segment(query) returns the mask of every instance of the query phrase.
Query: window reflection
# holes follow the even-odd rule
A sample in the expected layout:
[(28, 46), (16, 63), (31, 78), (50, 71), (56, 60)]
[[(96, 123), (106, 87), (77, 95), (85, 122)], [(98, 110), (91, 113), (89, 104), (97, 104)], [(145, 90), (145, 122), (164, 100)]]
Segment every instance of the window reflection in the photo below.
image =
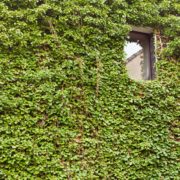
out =
[(150, 55), (150, 41), (149, 36), (145, 35), (147, 34), (143, 34), (132, 32), (131, 32), (128, 40), (126, 43), (124, 50), (126, 55), (126, 66), (129, 77), (135, 80), (147, 80), (151, 78)]
[(139, 43), (135, 42), (127, 42), (125, 47), (126, 59), (126, 65), (129, 76), (133, 79), (137, 80), (141, 80), (145, 79), (143, 77), (143, 60), (144, 62), (143, 48)]

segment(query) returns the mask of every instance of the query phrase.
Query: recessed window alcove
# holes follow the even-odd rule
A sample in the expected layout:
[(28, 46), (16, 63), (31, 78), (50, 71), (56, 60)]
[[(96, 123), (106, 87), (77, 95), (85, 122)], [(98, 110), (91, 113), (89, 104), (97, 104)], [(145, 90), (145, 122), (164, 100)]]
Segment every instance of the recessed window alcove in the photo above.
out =
[(126, 66), (129, 77), (132, 79), (140, 81), (143, 80), (152, 80), (154, 77), (154, 64), (155, 60), (154, 51), (154, 47), (153, 32), (151, 28), (142, 28), (134, 27), (132, 31), (129, 33), (124, 49), (126, 56)]

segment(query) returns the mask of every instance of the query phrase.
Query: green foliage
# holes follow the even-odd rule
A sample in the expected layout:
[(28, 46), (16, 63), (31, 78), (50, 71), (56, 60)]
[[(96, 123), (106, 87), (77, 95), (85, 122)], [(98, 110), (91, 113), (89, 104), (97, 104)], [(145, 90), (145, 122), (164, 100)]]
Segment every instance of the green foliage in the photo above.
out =
[[(178, 62), (180, 41), (179, 40), (179, 0), (79, 0), (19, 0), (18, 2), (9, 0), (1, 0), (0, 5), (0, 135), (0, 179), (104, 179), (178, 179), (179, 129), (179, 99), (180, 89), (179, 85), (180, 67)], [(153, 27), (160, 30), (169, 40), (157, 66), (157, 80), (142, 83), (134, 81), (128, 78), (123, 59), (123, 48), (125, 39), (130, 29), (130, 24)]]

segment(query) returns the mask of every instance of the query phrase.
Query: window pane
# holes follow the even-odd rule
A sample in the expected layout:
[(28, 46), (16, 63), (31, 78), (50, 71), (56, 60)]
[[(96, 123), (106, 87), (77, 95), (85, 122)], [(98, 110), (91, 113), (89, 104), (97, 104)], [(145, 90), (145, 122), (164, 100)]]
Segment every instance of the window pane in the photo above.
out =
[(135, 80), (147, 80), (151, 78), (151, 72), (150, 53), (150, 38), (148, 35), (140, 33), (132, 32), (131, 32), (129, 36), (129, 38), (124, 49), (126, 56), (126, 66), (129, 77)]
[(127, 42), (126, 47), (125, 45), (126, 61), (126, 65), (129, 76), (133, 79), (137, 80), (141, 80), (145, 79), (143, 77), (143, 64), (144, 60), (143, 47), (139, 44), (135, 42)]

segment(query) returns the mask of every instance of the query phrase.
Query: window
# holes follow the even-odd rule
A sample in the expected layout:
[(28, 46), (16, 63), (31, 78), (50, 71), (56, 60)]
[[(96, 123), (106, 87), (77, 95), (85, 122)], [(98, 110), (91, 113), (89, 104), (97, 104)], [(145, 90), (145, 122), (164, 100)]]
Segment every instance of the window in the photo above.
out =
[(129, 35), (127, 40), (126, 45), (124, 49), (126, 54), (126, 66), (129, 77), (135, 80), (150, 80), (154, 78), (154, 69), (153, 71), (154, 63), (154, 55), (153, 40), (153, 36), (152, 31), (150, 31), (145, 28), (139, 28), (141, 29), (136, 28), (136, 31), (133, 30)]

